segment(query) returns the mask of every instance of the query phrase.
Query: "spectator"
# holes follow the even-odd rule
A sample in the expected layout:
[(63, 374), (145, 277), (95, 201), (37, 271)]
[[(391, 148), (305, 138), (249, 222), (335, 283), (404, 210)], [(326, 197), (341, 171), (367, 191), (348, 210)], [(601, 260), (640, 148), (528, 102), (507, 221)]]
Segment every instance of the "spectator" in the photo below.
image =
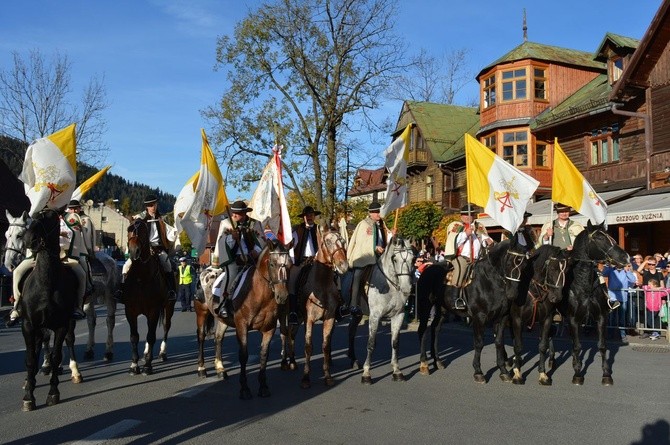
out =
[(629, 297), (627, 289), (635, 287), (637, 282), (637, 277), (632, 270), (632, 266), (629, 264), (621, 268), (615, 268), (607, 265), (602, 271), (602, 275), (608, 279), (608, 294), (610, 301), (610, 307), (614, 307), (612, 300), (619, 302), (619, 306), (610, 313), (610, 326), (619, 326), (621, 339), (622, 343), (628, 343), (626, 332), (626, 328), (631, 325), (628, 315), (628, 307)]
[(180, 264), (178, 268), (179, 278), (179, 298), (182, 312), (193, 311), (192, 306), (191, 306), (193, 297), (192, 286), (195, 274), (192, 266), (187, 263), (187, 260), (184, 256), (179, 259)]
[[(660, 321), (659, 314), (662, 303), (662, 298), (666, 296), (666, 292), (658, 280), (652, 278), (647, 285), (644, 286), (645, 292), (646, 322), (646, 328), (660, 328)], [(648, 336), (651, 340), (657, 340), (660, 336), (660, 332), (655, 330)], [(647, 337), (647, 334), (643, 334), (642, 338)]]
[(659, 269), (664, 270), (668, 263), (664, 255), (660, 253), (655, 253), (654, 256), (655, 261), (656, 259), (657, 266)]
[(663, 274), (661, 270), (657, 268), (657, 263), (653, 256), (646, 256), (644, 260), (638, 268), (637, 272), (641, 274), (642, 278), (642, 284), (643, 286), (648, 284), (650, 279), (654, 279), (665, 287), (665, 282)]

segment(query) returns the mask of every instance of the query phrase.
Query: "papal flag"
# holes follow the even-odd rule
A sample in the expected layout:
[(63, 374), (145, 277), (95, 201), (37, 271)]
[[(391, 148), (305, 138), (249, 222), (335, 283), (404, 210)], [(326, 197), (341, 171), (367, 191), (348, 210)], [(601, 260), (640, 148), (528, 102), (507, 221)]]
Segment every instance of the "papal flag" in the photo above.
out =
[(387, 183), (387, 187), (385, 201), (381, 207), (380, 211), (380, 215), (384, 217), (396, 209), (404, 207), (407, 203), (407, 169), (411, 130), (413, 124), (409, 124), (384, 152), (385, 160), (385, 168), (388, 172)]
[(103, 168), (83, 182), (76, 188), (73, 194), (71, 199), (77, 200), (81, 200), (84, 195), (98, 182), (111, 167), (111, 165)]
[(552, 180), (552, 201), (570, 206), (579, 213), (587, 217), (594, 223), (599, 224), (605, 221), (607, 214), (607, 204), (595, 191), (589, 183), (573, 164), (563, 151), (558, 143), (557, 139), (555, 139), (554, 146), (554, 168)]
[(30, 216), (33, 217), (46, 207), (53, 209), (60, 209), (66, 206), (70, 201), (76, 186), (76, 143), (75, 128), (76, 124), (73, 124), (49, 136), (38, 139), (31, 144), (26, 151), (23, 168), (19, 178), (24, 184), (26, 194), (31, 201)]
[(273, 149), (273, 157), (264, 169), (258, 185), (250, 201), (249, 206), (253, 209), (250, 213), (250, 217), (260, 222), (266, 232), (268, 231), (275, 235), (282, 244), (287, 245), (292, 241), (292, 232), (289, 214), (283, 188), (282, 174), (281, 155), (282, 146), (275, 146)]
[(485, 212), (502, 227), (511, 232), (515, 233), (523, 220), (523, 216), (530, 199), (539, 185), (538, 181), (514, 167), (478, 141), (469, 134), (465, 134), (465, 149), (467, 192), (469, 201), (484, 208)]
[[(195, 187), (199, 178), (200, 172), (198, 171), (191, 177), (183, 187), (177, 197), (173, 209), (173, 213), (175, 220), (175, 228), (178, 234), (186, 230), (182, 224), (182, 218), (187, 209), (191, 208), (195, 195)], [(187, 223), (190, 226), (189, 231), (186, 231), (190, 240), (192, 235), (188, 235), (189, 232), (194, 225)], [(197, 237), (197, 233), (193, 235)]]
[(209, 145), (204, 129), (200, 131), (202, 132), (201, 166), (197, 178), (193, 177), (185, 187), (186, 190), (189, 183), (193, 184), (193, 198), (183, 213), (179, 212), (175, 203), (175, 215), (181, 214), (180, 225), (185, 230), (198, 254), (203, 254), (207, 238), (213, 217), (223, 214), (228, 206), (228, 201), (224, 186), (222, 174)]

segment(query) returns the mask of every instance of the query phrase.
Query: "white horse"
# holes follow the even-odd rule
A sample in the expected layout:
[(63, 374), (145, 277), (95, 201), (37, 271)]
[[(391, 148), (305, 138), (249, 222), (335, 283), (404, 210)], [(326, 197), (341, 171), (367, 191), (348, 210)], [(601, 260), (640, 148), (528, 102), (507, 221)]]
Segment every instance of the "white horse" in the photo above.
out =
[(5, 234), (6, 242), (3, 262), (6, 268), (11, 272), (18, 266), (25, 257), (25, 253), (23, 241), (23, 236), (25, 233), (29, 224), (28, 212), (24, 211), (21, 216), (15, 217), (7, 210), (5, 210), (9, 226)]
[[(373, 267), (372, 273), (367, 283), (367, 298), (369, 309), (369, 335), (367, 345), (367, 357), (363, 367), (362, 383), (371, 385), (370, 365), (375, 346), (376, 336), (379, 324), (382, 318), (387, 317), (391, 319), (391, 340), (392, 352), (391, 363), (394, 381), (405, 381), (404, 376), (400, 370), (398, 362), (399, 334), (405, 315), (405, 306), (413, 287), (412, 283), (414, 271), (414, 252), (409, 241), (394, 236), (385, 250)], [(349, 327), (349, 344), (348, 355), (354, 368), (359, 368), (355, 357), (354, 344), (356, 329), (362, 317), (352, 315)]]

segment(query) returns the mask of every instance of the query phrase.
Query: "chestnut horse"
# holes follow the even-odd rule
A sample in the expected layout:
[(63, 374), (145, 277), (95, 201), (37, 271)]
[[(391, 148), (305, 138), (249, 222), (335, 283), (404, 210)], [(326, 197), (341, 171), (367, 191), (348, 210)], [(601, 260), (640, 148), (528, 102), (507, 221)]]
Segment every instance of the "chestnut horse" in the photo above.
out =
[[(164, 328), (164, 339), (161, 348), (161, 355), (165, 361), (164, 350), (174, 310), (175, 301), (168, 301), (168, 290), (160, 260), (157, 255), (152, 254), (149, 238), (149, 228), (145, 221), (136, 218), (128, 227), (128, 251), (132, 264), (125, 279), (124, 290), (124, 300), (125, 312), (130, 328), (130, 338), (132, 354), (131, 374), (135, 375), (141, 372), (146, 375), (153, 374), (153, 347), (156, 340), (156, 331), (158, 322), (162, 321)], [(148, 327), (144, 355), (144, 366), (142, 370), (138, 365), (139, 357), (138, 347), (139, 339), (138, 324), (137, 320), (140, 315), (145, 315)]]
[[(323, 369), (325, 385), (330, 386), (334, 385), (334, 381), (330, 373), (331, 353), (331, 337), (335, 320), (335, 315), (340, 305), (340, 293), (335, 281), (335, 273), (342, 275), (347, 271), (348, 265), (344, 240), (337, 231), (331, 231), (325, 226), (317, 231), (318, 250), (313, 263), (304, 267), (298, 280), (296, 290), (299, 303), (298, 315), (300, 320), (304, 319), (306, 324), (305, 341), (305, 364), (301, 386), (308, 389), (311, 385), (310, 378), (310, 363), (312, 355), (312, 333), (315, 322), (319, 320), (323, 321), (323, 332), (322, 349), (324, 357)], [(280, 316), (280, 329), (284, 354), (281, 364), (282, 369), (295, 369), (295, 339), (298, 326), (287, 326), (285, 316)], [(282, 312), (286, 312), (286, 306), (282, 306)]]
[(204, 340), (215, 319), (217, 323), (215, 339), (216, 343), (215, 349), (216, 353), (215, 366), (220, 377), (225, 377), (226, 373), (221, 358), (221, 343), (227, 326), (235, 326), (239, 350), (240, 374), (240, 398), (246, 400), (251, 399), (252, 395), (247, 382), (248, 342), (248, 334), (250, 330), (259, 330), (262, 336), (260, 355), (259, 385), (258, 396), (267, 397), (271, 395), (267, 384), (266, 371), (270, 343), (277, 326), (279, 307), (285, 304), (288, 294), (288, 273), (292, 264), (288, 250), (280, 243), (275, 240), (269, 240), (267, 245), (260, 254), (256, 263), (247, 273), (252, 275), (242, 284), (238, 295), (232, 300), (233, 310), (232, 314), (225, 318), (216, 315), (216, 306), (212, 294), (212, 284), (220, 273), (220, 269), (207, 269), (200, 274), (203, 294), (194, 301), (197, 320), (197, 332), (199, 347), (198, 374), (205, 377), (204, 358)]

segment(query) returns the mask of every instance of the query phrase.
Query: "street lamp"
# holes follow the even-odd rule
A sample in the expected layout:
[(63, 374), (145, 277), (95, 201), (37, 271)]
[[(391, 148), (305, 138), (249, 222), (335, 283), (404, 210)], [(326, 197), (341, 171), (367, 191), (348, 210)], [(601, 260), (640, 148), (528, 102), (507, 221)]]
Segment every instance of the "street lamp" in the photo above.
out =
[(100, 249), (103, 250), (104, 248), (103, 240), (104, 236), (103, 224), (104, 220), (104, 202), (99, 202), (97, 203), (100, 209), (100, 226), (99, 224), (100, 232)]

